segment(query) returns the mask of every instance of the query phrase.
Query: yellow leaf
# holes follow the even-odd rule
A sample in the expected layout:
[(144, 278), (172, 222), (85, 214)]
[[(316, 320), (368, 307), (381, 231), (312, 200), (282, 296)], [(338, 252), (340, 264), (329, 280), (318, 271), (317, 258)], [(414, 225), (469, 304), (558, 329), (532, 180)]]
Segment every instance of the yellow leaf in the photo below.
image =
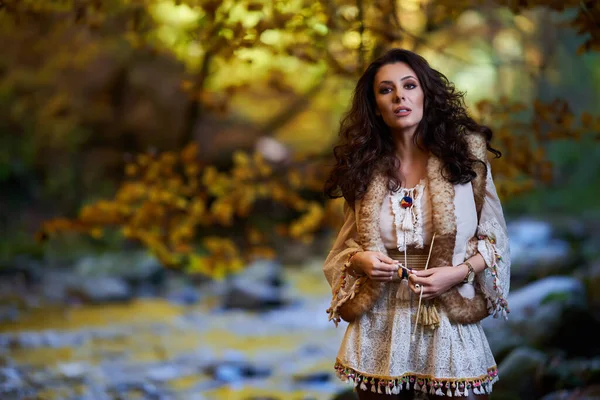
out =
[(162, 164), (169, 165), (169, 166), (174, 165), (177, 161), (177, 157), (175, 153), (171, 152), (165, 152), (160, 155), (158, 162)]
[(286, 193), (284, 188), (277, 182), (269, 182), (268, 186), (267, 191), (270, 195), (271, 198), (277, 202), (281, 202), (285, 199), (285, 195)]
[(255, 247), (250, 250), (251, 257), (254, 258), (273, 259), (277, 256), (276, 255), (275, 251), (271, 248), (262, 246), (260, 247)]
[(186, 199), (181, 197), (179, 197), (175, 200), (174, 204), (177, 208), (185, 210), (186, 208), (188, 203)]
[(130, 238), (134, 237), (134, 233), (133, 229), (129, 226), (124, 226), (121, 231), (121, 232), (125, 238)]
[(301, 185), (301, 180), (299, 171), (295, 170), (290, 170), (287, 175), (288, 181), (291, 187), (295, 189), (300, 187)]
[(199, 173), (200, 169), (198, 165), (194, 164), (188, 164), (187, 166), (186, 164), (185, 171), (186, 175), (190, 177), (195, 177)]
[(192, 200), (191, 205), (190, 212), (191, 210), (192, 215), (198, 217), (203, 215), (205, 211), (205, 204), (203, 200), (199, 198), (196, 198)]
[(228, 270), (227, 265), (227, 263), (221, 260), (216, 260), (214, 263), (214, 268), (213, 268), (211, 276), (216, 280), (223, 280), (227, 274)]
[(202, 178), (202, 182), (204, 186), (210, 187), (216, 184), (220, 177), (216, 167), (212, 166), (209, 166), (204, 169)]
[(142, 154), (137, 156), (137, 163), (141, 166), (146, 166), (150, 163), (151, 159), (148, 155), (144, 154)]
[(176, 252), (184, 254), (188, 254), (192, 252), (193, 251), (193, 247), (186, 243), (177, 243), (174, 249)]
[(234, 164), (238, 165), (239, 166), (247, 166), (249, 163), (250, 159), (247, 153), (239, 150), (234, 152), (233, 157)]
[(256, 192), (259, 198), (260, 197), (265, 197), (267, 196), (269, 192), (268, 187), (264, 184), (258, 184), (256, 188)]
[(254, 245), (260, 243), (264, 240), (264, 236), (262, 232), (259, 230), (255, 228), (251, 227), (248, 232), (247, 237), (249, 242)]
[(193, 273), (197, 273), (206, 275), (211, 277), (211, 271), (210, 264), (207, 257), (203, 256), (200, 256), (196, 254), (191, 254), (188, 259), (189, 263), (187, 268), (188, 272)]
[(134, 164), (127, 164), (125, 170), (126, 175), (131, 177), (137, 175), (138, 171), (138, 166), (137, 166)]
[(235, 259), (231, 261), (229, 268), (230, 272), (232, 273), (236, 273), (242, 270), (245, 264), (244, 264), (243, 260), (239, 258), (235, 258)]

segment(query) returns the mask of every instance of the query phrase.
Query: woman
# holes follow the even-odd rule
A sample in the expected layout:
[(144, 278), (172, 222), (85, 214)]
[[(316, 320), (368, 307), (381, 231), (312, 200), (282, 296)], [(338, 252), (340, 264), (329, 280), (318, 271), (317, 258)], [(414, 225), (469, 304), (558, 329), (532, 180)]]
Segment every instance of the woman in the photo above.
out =
[[(340, 378), (352, 382), (361, 399), (406, 399), (425, 393), (431, 398), (446, 396), (486, 399), (497, 379), (497, 367), (479, 320), (491, 314), (506, 316), (510, 268), (506, 227), (486, 155), (489, 150), (498, 158), (501, 153), (489, 146), (492, 130), (476, 123), (466, 112), (462, 93), (457, 92), (444, 75), (430, 67), (421, 56), (406, 50), (392, 49), (371, 64), (357, 83), (350, 111), (342, 121), (340, 131), (341, 143), (334, 148), (336, 163), (325, 186), (325, 193), (331, 198), (343, 196), (345, 221), (324, 264), (324, 273), (334, 292), (329, 317), (337, 324), (344, 309), (371, 296), (371, 302), (352, 316), (339, 351), (335, 368)], [(483, 304), (483, 312), (474, 304)]]

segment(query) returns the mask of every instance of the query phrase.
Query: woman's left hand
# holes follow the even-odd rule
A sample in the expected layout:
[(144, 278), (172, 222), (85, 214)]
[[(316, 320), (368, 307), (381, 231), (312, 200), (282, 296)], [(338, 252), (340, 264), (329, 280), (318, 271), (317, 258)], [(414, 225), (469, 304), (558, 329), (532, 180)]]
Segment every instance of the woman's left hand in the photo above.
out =
[[(409, 286), (412, 291), (417, 294), (421, 294), (421, 286), (423, 289), (423, 299), (430, 299), (438, 296), (463, 281), (466, 273), (462, 268), (448, 266), (417, 271), (413, 270), (409, 275)], [(417, 283), (420, 287), (416, 287)]]

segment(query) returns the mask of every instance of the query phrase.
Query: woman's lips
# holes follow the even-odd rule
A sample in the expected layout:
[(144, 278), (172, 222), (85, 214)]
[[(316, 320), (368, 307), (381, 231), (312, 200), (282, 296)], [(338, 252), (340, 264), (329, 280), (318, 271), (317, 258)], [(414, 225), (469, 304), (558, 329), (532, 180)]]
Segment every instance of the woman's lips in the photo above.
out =
[(411, 109), (410, 109), (406, 107), (399, 107), (394, 110), (394, 114), (398, 117), (401, 117), (409, 115), (411, 113)]

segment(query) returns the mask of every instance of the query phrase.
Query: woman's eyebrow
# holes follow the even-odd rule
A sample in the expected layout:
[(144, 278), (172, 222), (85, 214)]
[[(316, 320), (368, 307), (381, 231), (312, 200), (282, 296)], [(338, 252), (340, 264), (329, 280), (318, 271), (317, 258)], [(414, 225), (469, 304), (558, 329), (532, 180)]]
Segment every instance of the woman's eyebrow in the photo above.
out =
[[(407, 75), (400, 79), (400, 81), (403, 81), (407, 79), (412, 78), (416, 80), (416, 78), (415, 77), (411, 75)], [(380, 86), (382, 84), (393, 84), (393, 82), (388, 80), (385, 80), (380, 82)]]

